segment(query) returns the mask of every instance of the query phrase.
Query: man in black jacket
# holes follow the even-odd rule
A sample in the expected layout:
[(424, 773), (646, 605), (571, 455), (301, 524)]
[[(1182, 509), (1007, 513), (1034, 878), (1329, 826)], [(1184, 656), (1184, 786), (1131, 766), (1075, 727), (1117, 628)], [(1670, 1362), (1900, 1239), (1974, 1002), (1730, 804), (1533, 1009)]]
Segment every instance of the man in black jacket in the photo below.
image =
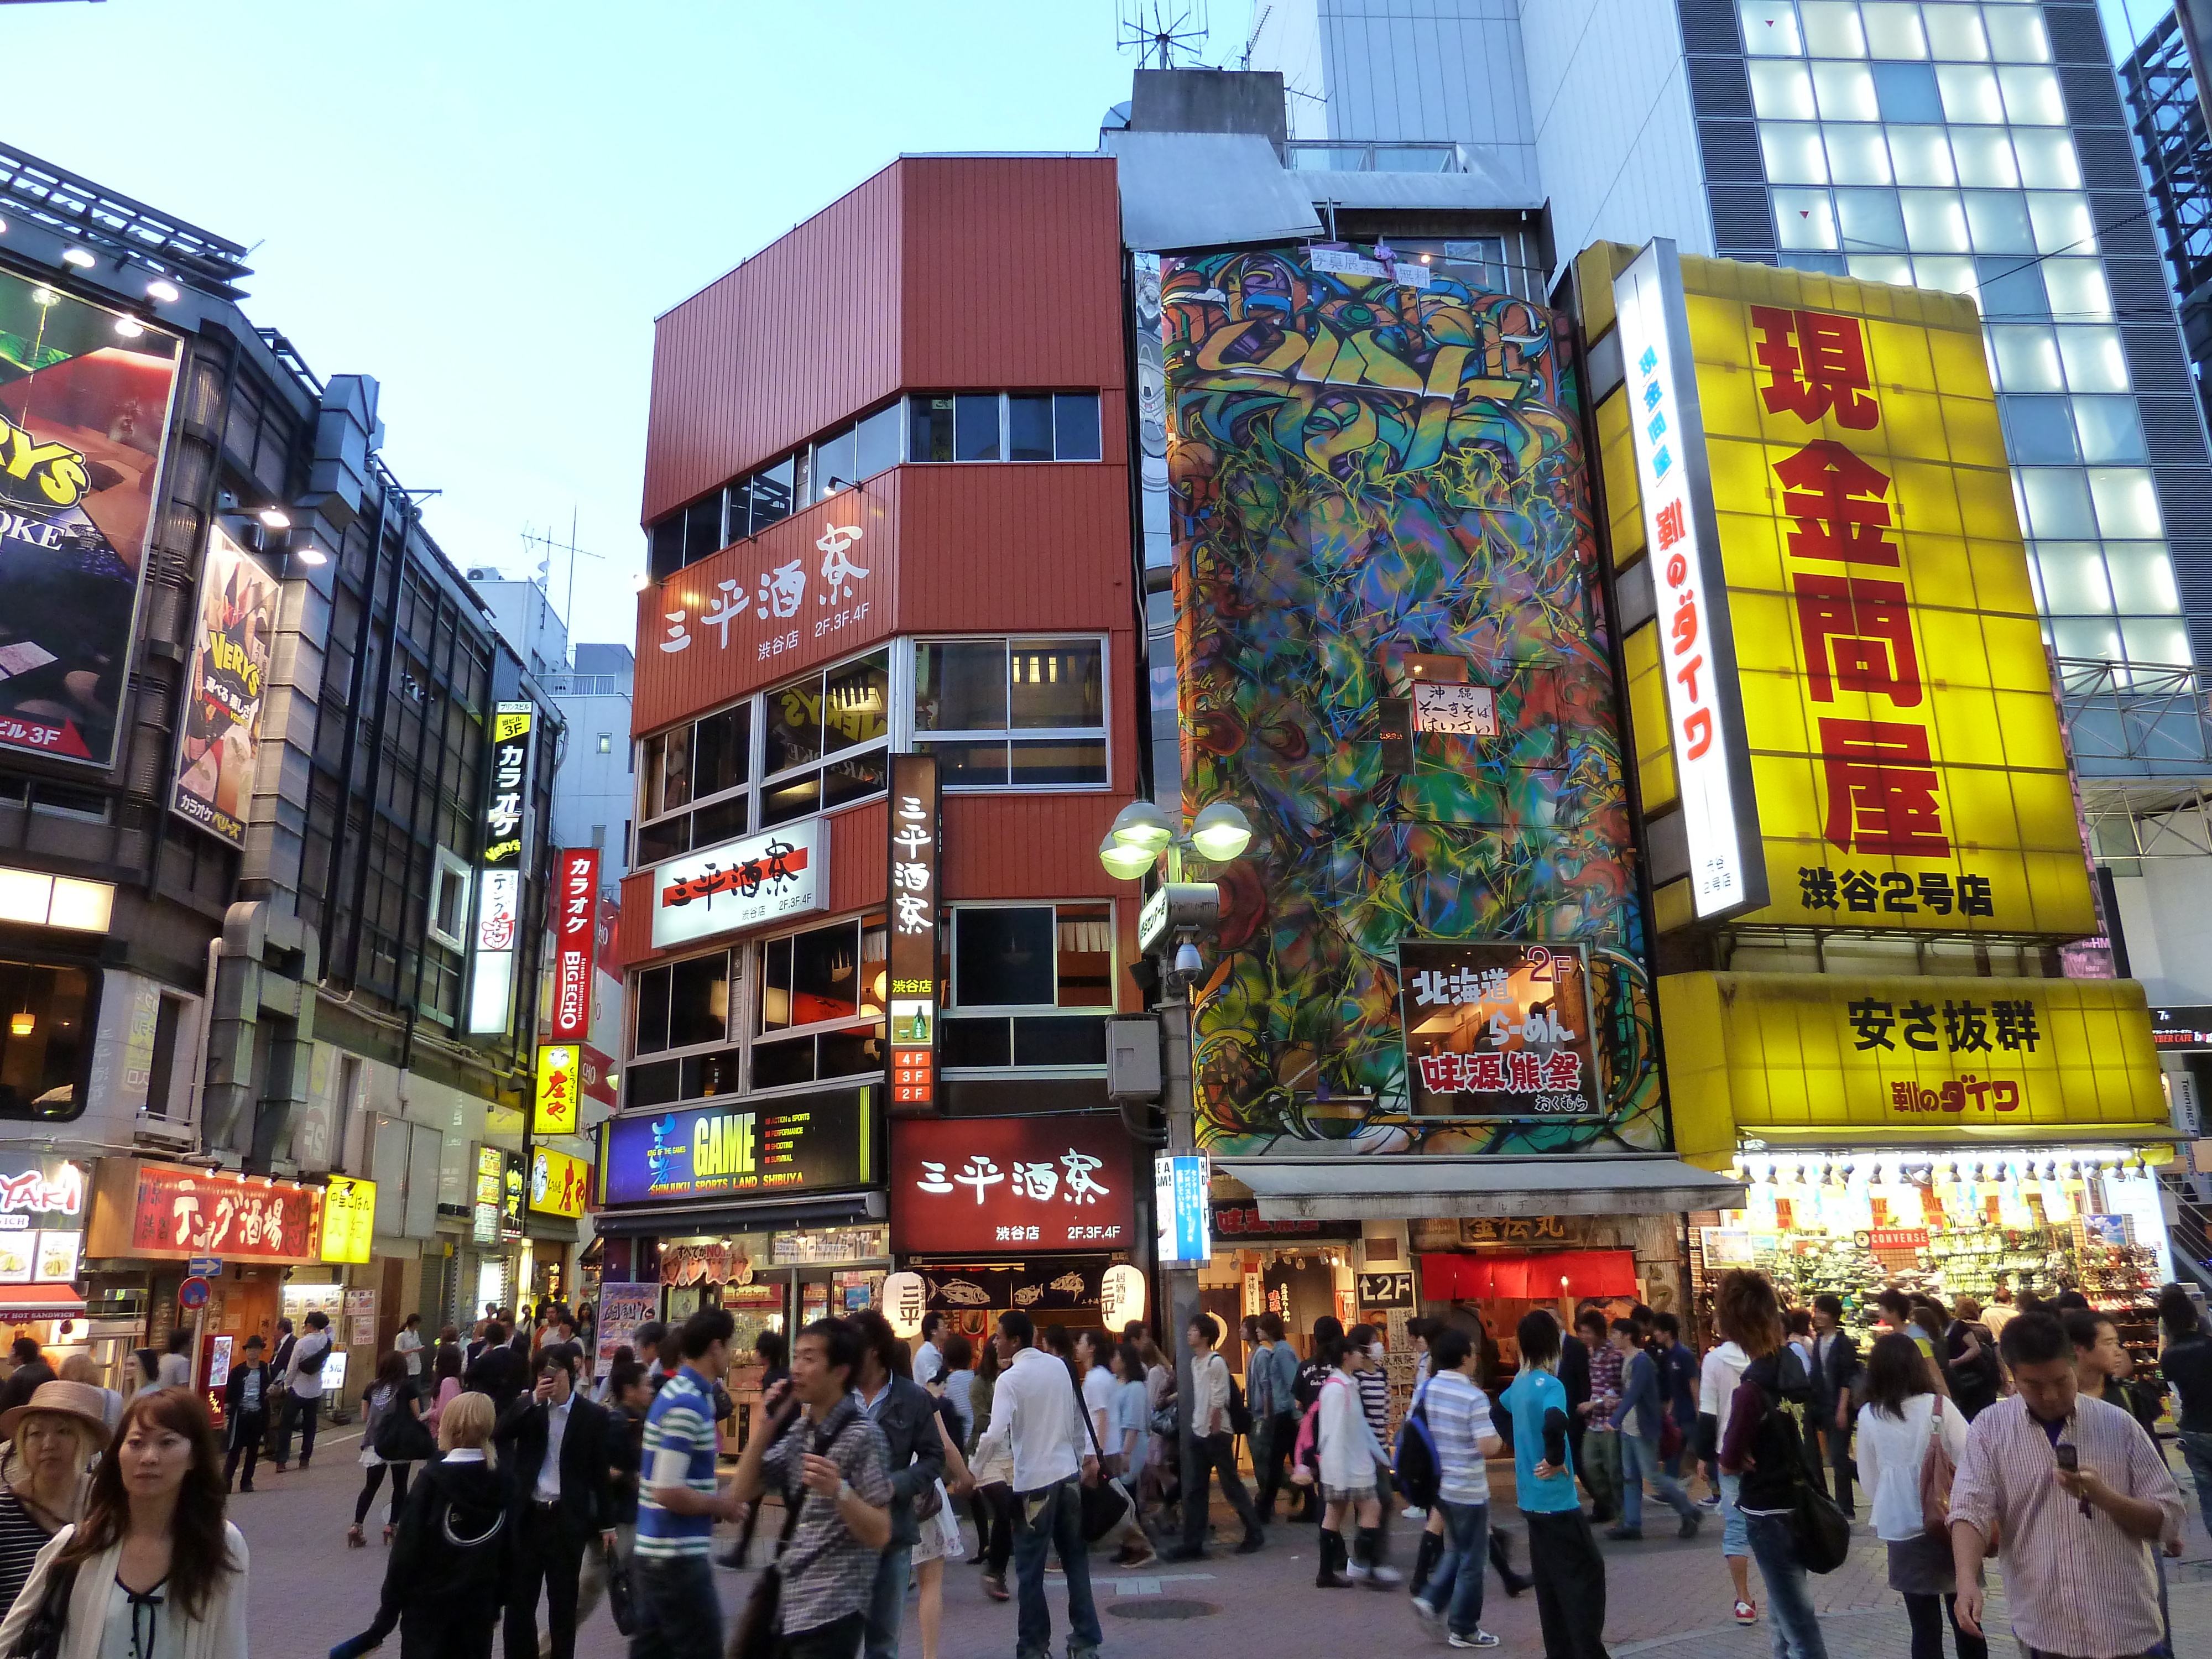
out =
[(466, 1368), (463, 1380), (468, 1391), (484, 1393), (493, 1400), (495, 1411), (504, 1413), (524, 1388), (528, 1371), (526, 1360), (507, 1344), (505, 1329), (495, 1324), (487, 1328), (484, 1346)]
[[(884, 1438), (891, 1483), (891, 1540), (879, 1559), (867, 1616), (863, 1650), (865, 1659), (896, 1659), (909, 1569), (921, 1525), (915, 1511), (926, 1493), (932, 1505), (945, 1464), (934, 1398), (911, 1378), (911, 1353), (881, 1314), (867, 1310), (851, 1317), (865, 1344), (855, 1382), (864, 1405)], [(927, 1525), (937, 1525), (933, 1507)]]
[(513, 1484), (514, 1548), (504, 1617), (506, 1659), (538, 1659), (536, 1614), (541, 1584), (545, 1596), (552, 1659), (574, 1659), (580, 1570), (585, 1550), (595, 1537), (610, 1552), (615, 1546), (607, 1413), (574, 1388), (574, 1375), (564, 1354), (549, 1352), (539, 1358), (532, 1394), (505, 1410), (494, 1436)]
[(1584, 1459), (1584, 1439), (1589, 1417), (1581, 1408), (1593, 1397), (1589, 1349), (1576, 1334), (1563, 1333), (1557, 1374), (1568, 1398), (1569, 1443), (1573, 1466), (1593, 1499), (1592, 1523), (1602, 1524), (1613, 1519), (1605, 1486)]
[(1855, 1515), (1853, 1484), (1855, 1472), (1850, 1452), (1853, 1420), (1853, 1395), (1862, 1365), (1854, 1337), (1842, 1328), (1843, 1304), (1834, 1294), (1821, 1294), (1814, 1297), (1813, 1308), (1814, 1362), (1811, 1369), (1814, 1395), (1809, 1422), (1818, 1428), (1823, 1455), (1820, 1461), (1832, 1474), (1826, 1486), (1846, 1518)]

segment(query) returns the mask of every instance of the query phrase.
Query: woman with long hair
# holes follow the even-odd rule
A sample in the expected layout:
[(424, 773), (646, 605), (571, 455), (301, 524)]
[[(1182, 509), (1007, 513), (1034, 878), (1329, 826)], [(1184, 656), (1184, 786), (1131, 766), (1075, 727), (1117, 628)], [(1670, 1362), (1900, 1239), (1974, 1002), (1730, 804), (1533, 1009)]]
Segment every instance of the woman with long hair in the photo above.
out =
[(1929, 1445), (1938, 1437), (1954, 1465), (1964, 1457), (1968, 1436), (1965, 1413), (1935, 1392), (1925, 1358), (1909, 1337), (1893, 1333), (1876, 1339), (1869, 1353), (1863, 1385), (1868, 1402), (1859, 1410), (1857, 1462), (1860, 1480), (1872, 1496), (1871, 1517), (1875, 1531), (1887, 1545), (1889, 1586), (1902, 1595), (1911, 1624), (1912, 1659), (1942, 1659), (1942, 1623), (1949, 1615), (1959, 1659), (1988, 1659), (1988, 1642), (1958, 1625), (1954, 1611), (1957, 1587), (1949, 1534), (1927, 1531), (1920, 1492), (1921, 1469)]
[(0, 1475), (0, 1617), (11, 1608), (27, 1580), (37, 1554), (62, 1527), (78, 1520), (88, 1492), (89, 1464), (108, 1441), (102, 1392), (97, 1386), (66, 1379), (40, 1384), (27, 1403), (0, 1414), (0, 1437), (11, 1446)]
[(134, 1654), (178, 1659), (242, 1659), (247, 1653), (247, 1547), (239, 1531), (227, 1522), (220, 1456), (209, 1414), (196, 1395), (167, 1389), (134, 1397), (126, 1405), (115, 1441), (98, 1463), (82, 1521), (61, 1528), (40, 1553), (27, 1584), (0, 1628), (0, 1654), (19, 1652), (35, 1615), (52, 1600), (60, 1626), (59, 1659), (128, 1659)]
[(462, 1391), (463, 1349), (441, 1345), (434, 1361), (433, 1397), (422, 1413), (423, 1422), (434, 1436), (439, 1431), (443, 1412)]
[(1794, 1364), (1786, 1376), (1781, 1361), (1785, 1345), (1783, 1313), (1772, 1284), (1762, 1273), (1738, 1269), (1724, 1274), (1717, 1292), (1714, 1314), (1720, 1334), (1740, 1346), (1750, 1359), (1734, 1396), (1718, 1460), (1723, 1472), (1740, 1476), (1737, 1503), (1746, 1525), (1749, 1547), (1765, 1583), (1775, 1628), (1775, 1659), (1826, 1659), (1825, 1646), (1796, 1549), (1792, 1519), (1799, 1484), (1807, 1479), (1800, 1429), (1791, 1409), (1810, 1400), (1809, 1378)]
[(366, 1471), (363, 1486), (356, 1499), (355, 1521), (345, 1534), (349, 1547), (364, 1547), (363, 1524), (389, 1467), (392, 1474), (392, 1494), (383, 1539), (387, 1545), (392, 1540), (398, 1516), (404, 1507), (411, 1462), (404, 1459), (389, 1461), (374, 1449), (386, 1419), (394, 1412), (406, 1412), (421, 1420), (424, 1413), (416, 1381), (407, 1373), (405, 1357), (396, 1350), (382, 1355), (374, 1382), (364, 1395), (364, 1424), (359, 1462)]

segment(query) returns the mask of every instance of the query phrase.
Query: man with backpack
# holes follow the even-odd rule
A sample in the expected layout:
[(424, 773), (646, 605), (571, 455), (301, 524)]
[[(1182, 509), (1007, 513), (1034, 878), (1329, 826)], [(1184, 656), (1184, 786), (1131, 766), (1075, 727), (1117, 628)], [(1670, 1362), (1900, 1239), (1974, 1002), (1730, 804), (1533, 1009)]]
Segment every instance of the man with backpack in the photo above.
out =
[(305, 1332), (295, 1345), (283, 1382), (287, 1392), (283, 1419), (279, 1427), (274, 1456), (276, 1472), (285, 1473), (290, 1455), (292, 1436), (295, 1426), (301, 1434), (300, 1468), (304, 1472), (309, 1468), (316, 1437), (323, 1387), (321, 1372), (332, 1348), (328, 1315), (318, 1308), (305, 1316)]
[[(1448, 1326), (1429, 1339), (1432, 1371), (1419, 1404), (1401, 1429), (1399, 1475), (1414, 1504), (1440, 1509), (1445, 1519), (1444, 1547), (1423, 1593), (1413, 1597), (1413, 1610), (1426, 1623), (1443, 1622), (1449, 1646), (1462, 1649), (1497, 1646), (1499, 1638), (1480, 1627), (1488, 1525), (1488, 1490), (1485, 1460), (1503, 1444), (1493, 1428), (1487, 1396), (1475, 1380), (1479, 1358), (1468, 1333)], [(1425, 1459), (1430, 1466), (1425, 1476), (1419, 1466)]]
[(1192, 1448), (1183, 1461), (1186, 1475), (1181, 1502), (1183, 1534), (1181, 1544), (1162, 1553), (1164, 1559), (1181, 1561), (1206, 1558), (1211, 1478), (1218, 1474), (1224, 1493), (1245, 1529), (1236, 1553), (1249, 1555), (1264, 1547), (1266, 1539), (1259, 1516), (1237, 1472), (1231, 1410), (1236, 1391), (1225, 1359), (1215, 1351), (1222, 1328), (1213, 1316), (1200, 1313), (1193, 1319), (1187, 1334), (1190, 1346), (1193, 1396), (1185, 1421)]

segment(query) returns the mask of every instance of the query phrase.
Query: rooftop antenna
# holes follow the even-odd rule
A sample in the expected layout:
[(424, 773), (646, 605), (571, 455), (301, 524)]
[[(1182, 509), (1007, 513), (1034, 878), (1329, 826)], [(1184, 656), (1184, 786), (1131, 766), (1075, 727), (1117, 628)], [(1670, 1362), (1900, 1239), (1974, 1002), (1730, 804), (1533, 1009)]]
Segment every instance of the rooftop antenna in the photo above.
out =
[(1206, 0), (1117, 0), (1118, 50), (1137, 50), (1140, 67), (1148, 66), (1166, 70), (1200, 64), (1200, 52), (1210, 35)]
[[(567, 597), (562, 615), (564, 629), (571, 635), (570, 652), (573, 656), (574, 589), (577, 558), (588, 557), (603, 562), (606, 556), (579, 548), (576, 542), (577, 509), (572, 505), (572, 521), (566, 548), (568, 555)], [(526, 525), (522, 533), (526, 545), (534, 552), (542, 544), (546, 553), (537, 567), (541, 591), (547, 591), (551, 555), (561, 549), (561, 544), (551, 533), (536, 534)]]

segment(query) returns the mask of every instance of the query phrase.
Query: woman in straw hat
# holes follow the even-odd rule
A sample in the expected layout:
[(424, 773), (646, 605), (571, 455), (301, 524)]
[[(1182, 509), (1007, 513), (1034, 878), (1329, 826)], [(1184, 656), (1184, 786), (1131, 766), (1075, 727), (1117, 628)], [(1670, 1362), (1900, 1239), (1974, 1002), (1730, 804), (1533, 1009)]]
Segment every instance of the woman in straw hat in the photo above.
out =
[(40, 1385), (27, 1402), (0, 1414), (0, 1437), (13, 1446), (0, 1472), (0, 1618), (13, 1607), (30, 1575), (37, 1554), (61, 1528), (76, 1521), (82, 1513), (91, 1460), (108, 1443), (103, 1390), (95, 1385), (73, 1381), (52, 1381)]
[(81, 1521), (62, 1528), (39, 1554), (28, 1581), (0, 1628), (0, 1653), (16, 1653), (38, 1638), (33, 1626), (53, 1620), (59, 1659), (104, 1659), (136, 1653), (170, 1659), (246, 1659), (248, 1552), (240, 1533), (226, 1521), (220, 1454), (207, 1410), (195, 1395), (182, 1389), (161, 1389), (129, 1401), (114, 1443), (99, 1461)]

